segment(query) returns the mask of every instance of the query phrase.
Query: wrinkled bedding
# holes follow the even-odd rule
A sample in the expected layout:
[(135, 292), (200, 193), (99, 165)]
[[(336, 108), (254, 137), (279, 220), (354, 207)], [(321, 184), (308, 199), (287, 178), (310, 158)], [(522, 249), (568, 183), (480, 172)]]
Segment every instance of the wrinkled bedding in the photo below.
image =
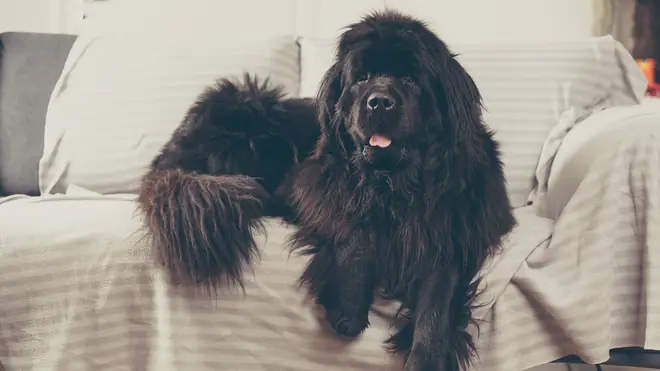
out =
[[(140, 231), (140, 219), (131, 196), (101, 196), (75, 189), (70, 194), (34, 198), (8, 197), (0, 206), (0, 359), (8, 370), (202, 370), (313, 370), (365, 370), (401, 369), (400, 359), (385, 352), (382, 342), (390, 334), (389, 322), (396, 307), (393, 303), (379, 303), (371, 317), (372, 327), (357, 341), (349, 343), (334, 337), (322, 324), (322, 313), (307, 302), (295, 282), (305, 263), (304, 258), (289, 255), (282, 243), (292, 228), (276, 220), (268, 221), (268, 238), (260, 238), (264, 256), (249, 278), (244, 293), (239, 290), (221, 292), (215, 296), (171, 286), (162, 271), (152, 265)], [(514, 232), (507, 242), (506, 252), (492, 260), (484, 270), (489, 278), (489, 290), (480, 298), (488, 305), (501, 293), (522, 260), (537, 246), (547, 241), (551, 228), (549, 220), (534, 217), (531, 209), (520, 209), (518, 215), (527, 233)], [(488, 312), (485, 306), (477, 315), (484, 316)]]
[[(575, 171), (582, 171), (583, 179), (575, 189), (562, 189), (573, 193), (558, 217), (549, 245), (536, 248), (523, 263), (485, 318), (480, 343), (482, 348), (479, 368), (485, 370), (521, 370), (572, 354), (578, 355), (588, 363), (600, 363), (609, 359), (609, 349), (632, 346), (660, 350), (660, 136), (647, 131), (644, 135), (621, 136), (619, 142), (602, 147), (592, 164), (574, 163)], [(553, 192), (544, 195), (550, 198), (559, 199)], [(539, 205), (548, 202), (541, 198)]]
[[(401, 360), (386, 353), (381, 342), (389, 335), (389, 319), (396, 305), (378, 302), (371, 316), (372, 327), (353, 343), (336, 338), (323, 327), (322, 314), (306, 300), (294, 283), (306, 260), (288, 254), (282, 242), (292, 229), (276, 220), (268, 221), (268, 238), (261, 237), (262, 260), (249, 277), (245, 290), (223, 291), (214, 296), (169, 285), (166, 275), (152, 263), (141, 235), (133, 195), (101, 196), (73, 189), (67, 194), (37, 198), (7, 197), (0, 204), (0, 361), (7, 370), (205, 370), (401, 370)], [(493, 258), (483, 269), (483, 294), (478, 298), (484, 305), (473, 314), (480, 320), (478, 348), (481, 356), (473, 368), (480, 370), (519, 371), (574, 353), (591, 363), (606, 360), (609, 348), (625, 346), (660, 347), (660, 203), (660, 143), (653, 137), (627, 140), (595, 162), (557, 222), (538, 217), (533, 206), (515, 210), (520, 226), (508, 237), (503, 253)]]

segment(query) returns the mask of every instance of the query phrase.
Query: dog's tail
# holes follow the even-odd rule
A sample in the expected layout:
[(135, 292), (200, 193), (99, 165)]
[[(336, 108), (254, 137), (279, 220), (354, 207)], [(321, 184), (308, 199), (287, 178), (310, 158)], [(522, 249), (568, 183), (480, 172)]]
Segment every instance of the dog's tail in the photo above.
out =
[(197, 284), (208, 287), (215, 287), (223, 283), (242, 285), (243, 270), (259, 255), (254, 236), (255, 232), (263, 231), (262, 218), (269, 195), (255, 179), (241, 175), (226, 175), (214, 176), (176, 169), (168, 170), (151, 170), (144, 179), (138, 202), (144, 214), (146, 228), (158, 262), (164, 265), (176, 282)]
[[(149, 171), (143, 179), (138, 198), (138, 204), (143, 214), (145, 231), (153, 250), (157, 262), (165, 267), (173, 281), (182, 284), (191, 284), (213, 289), (225, 284), (242, 286), (243, 271), (259, 256), (254, 234), (264, 231), (261, 218), (269, 215), (275, 203), (271, 195), (284, 169), (274, 169), (263, 158), (264, 147), (262, 138), (272, 138), (280, 119), (278, 115), (281, 104), (281, 88), (270, 86), (246, 75), (244, 83), (224, 79), (201, 94), (169, 141), (152, 163)], [(286, 158), (285, 148), (281, 157)]]

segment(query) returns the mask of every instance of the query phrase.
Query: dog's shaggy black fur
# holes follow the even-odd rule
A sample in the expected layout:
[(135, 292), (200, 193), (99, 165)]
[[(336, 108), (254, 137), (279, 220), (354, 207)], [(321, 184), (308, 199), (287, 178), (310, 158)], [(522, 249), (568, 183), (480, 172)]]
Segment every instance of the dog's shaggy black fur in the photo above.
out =
[(301, 279), (325, 309), (329, 323), (340, 335), (357, 336), (368, 326), (368, 315), (375, 289), (401, 301), (410, 321), (388, 341), (397, 350), (407, 352), (406, 371), (456, 370), (468, 363), (475, 347), (467, 330), (479, 269), (515, 224), (508, 199), (497, 145), (481, 119), (481, 97), (473, 81), (442, 42), (422, 22), (392, 11), (372, 14), (348, 27), (338, 42), (337, 57), (323, 79), (317, 101), (283, 98), (279, 91), (247, 78), (243, 86), (224, 80), (203, 94), (147, 173), (139, 199), (159, 259), (177, 280), (214, 286), (225, 279), (240, 284), (243, 270), (259, 252), (252, 237), (263, 216), (280, 216), (300, 227), (290, 239), (294, 250), (310, 255), (310, 261)]
[(290, 215), (282, 201), (272, 197), (293, 166), (312, 152), (319, 134), (314, 101), (310, 99), (284, 99), (280, 88), (270, 88), (267, 80), (261, 83), (258, 79), (246, 76), (243, 85), (224, 78), (203, 92), (190, 109), (180, 126), (158, 156), (152, 161), (151, 168), (144, 178), (138, 200), (145, 217), (145, 225), (158, 261), (168, 269), (173, 280), (182, 283), (193, 283), (213, 288), (219, 284), (241, 284), (243, 270), (259, 254), (252, 234), (262, 229), (262, 217)]

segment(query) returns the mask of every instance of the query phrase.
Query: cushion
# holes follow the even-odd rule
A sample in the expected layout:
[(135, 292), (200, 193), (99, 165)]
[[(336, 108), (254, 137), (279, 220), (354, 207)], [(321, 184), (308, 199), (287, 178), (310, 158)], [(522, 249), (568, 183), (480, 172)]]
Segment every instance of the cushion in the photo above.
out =
[[(514, 206), (521, 206), (525, 204), (532, 189), (536, 166), (545, 140), (551, 129), (557, 125), (564, 112), (574, 108), (576, 112), (592, 112), (608, 106), (633, 104), (638, 102), (640, 90), (642, 94), (646, 86), (630, 83), (630, 78), (619, 64), (626, 63), (635, 65), (631, 57), (622, 55), (618, 43), (609, 36), (575, 41), (548, 43), (523, 43), (472, 45), (451, 45), (452, 52), (460, 53), (458, 59), (475, 80), (483, 95), (485, 107), (484, 120), (496, 133), (496, 138), (501, 144), (509, 195)], [(333, 60), (335, 40), (321, 39), (301, 39), (301, 96), (313, 96), (325, 71)]]
[(0, 189), (6, 194), (23, 194), (34, 195), (39, 193), (38, 180), (38, 166), (43, 148), (45, 119), (49, 98), (62, 69), (70, 49), (76, 36), (65, 35), (9, 32), (0, 35)]
[(40, 189), (42, 193), (63, 192), (71, 183), (99, 193), (130, 193), (138, 190), (141, 177), (152, 160), (180, 122), (188, 108), (205, 87), (219, 77), (240, 77), (245, 72), (255, 73), (262, 77), (270, 77), (272, 82), (284, 86), (286, 92), (297, 96), (299, 87), (298, 47), (293, 37), (279, 37), (235, 40), (223, 37), (190, 37), (183, 34), (162, 37), (156, 32), (130, 35), (81, 35), (75, 43), (51, 98), (46, 120), (44, 149), (39, 168)]
[(603, 155), (609, 155), (622, 144), (640, 138), (654, 137), (660, 139), (660, 107), (652, 105), (635, 105), (637, 106), (615, 107), (597, 113), (591, 116), (566, 135), (552, 163), (552, 170), (548, 182), (548, 191), (539, 203), (539, 214), (545, 217), (557, 220), (587, 174), (592, 164)]

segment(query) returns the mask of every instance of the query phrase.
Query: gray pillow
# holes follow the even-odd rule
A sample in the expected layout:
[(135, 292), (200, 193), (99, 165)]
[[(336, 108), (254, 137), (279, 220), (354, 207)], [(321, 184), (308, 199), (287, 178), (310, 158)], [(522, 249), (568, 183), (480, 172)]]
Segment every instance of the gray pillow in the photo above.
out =
[(60, 75), (69, 52), (76, 37), (71, 35), (45, 34), (11, 32), (0, 34), (0, 189), (3, 194), (24, 194), (35, 195), (39, 194), (38, 175), (38, 165), (43, 150), (45, 118), (51, 93)]

